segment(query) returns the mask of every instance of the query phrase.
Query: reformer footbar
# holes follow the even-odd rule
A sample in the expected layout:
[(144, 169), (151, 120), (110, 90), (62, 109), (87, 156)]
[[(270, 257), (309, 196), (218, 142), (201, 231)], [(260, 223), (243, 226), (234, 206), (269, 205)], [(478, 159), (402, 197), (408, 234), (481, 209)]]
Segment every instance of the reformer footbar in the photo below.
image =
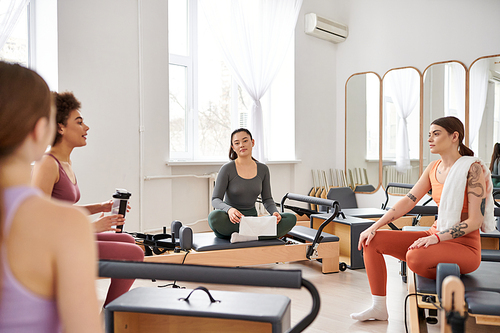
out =
[[(314, 238), (311, 245), (308, 248), (306, 255), (307, 259), (312, 259), (317, 258), (317, 247), (324, 237), (322, 234), (323, 229), (339, 214), (340, 207), (337, 201), (328, 199), (324, 199), (308, 196), (290, 193), (288, 193), (281, 199), (281, 211), (283, 214), (285, 206), (284, 203), (287, 199), (292, 200), (303, 202), (311, 203), (317, 205), (317, 206), (321, 205), (333, 208), (334, 211), (329, 218), (322, 223), (315, 234)], [(300, 238), (300, 237), (304, 238), (304, 234), (309, 228), (298, 226), (292, 229), (289, 233), (292, 236)]]

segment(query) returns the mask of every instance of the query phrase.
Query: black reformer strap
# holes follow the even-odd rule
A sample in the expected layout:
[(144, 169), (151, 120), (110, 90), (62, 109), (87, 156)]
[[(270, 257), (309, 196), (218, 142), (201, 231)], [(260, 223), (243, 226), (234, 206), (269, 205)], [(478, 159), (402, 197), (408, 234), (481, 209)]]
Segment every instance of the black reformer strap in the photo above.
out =
[(293, 333), (302, 331), (310, 325), (318, 315), (320, 307), (320, 297), (318, 291), (312, 283), (307, 280), (302, 278), (302, 270), (281, 270), (246, 268), (218, 267), (195, 265), (187, 265), (164, 263), (129, 262), (125, 261), (99, 260), (99, 276), (112, 278), (129, 279), (170, 280), (178, 280), (188, 282), (195, 282), (221, 284), (284, 288), (290, 288), (299, 289), (303, 287), (308, 290), (312, 297), (312, 309), (305, 317), (287, 332)]

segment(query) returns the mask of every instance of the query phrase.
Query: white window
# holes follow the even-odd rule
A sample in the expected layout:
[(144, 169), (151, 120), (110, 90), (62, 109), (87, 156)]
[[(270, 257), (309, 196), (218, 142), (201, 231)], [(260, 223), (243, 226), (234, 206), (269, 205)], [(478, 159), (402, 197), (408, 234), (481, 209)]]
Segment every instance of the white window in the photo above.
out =
[[(247, 127), (252, 100), (245, 90), (237, 84), (224, 60), (218, 44), (213, 35), (197, 0), (169, 0), (169, 74), (170, 160), (199, 161), (224, 161), (228, 159), (231, 132), (238, 127)], [(272, 85), (261, 100), (264, 116), (264, 129), (266, 137), (265, 147), (269, 160), (295, 160), (294, 133), (294, 68), (293, 45), (291, 45), (286, 59)], [(285, 137), (287, 144), (282, 144)]]
[(21, 14), (12, 32), (4, 45), (0, 51), (0, 60), (14, 63), (18, 63), (26, 67), (30, 67), (31, 64), (30, 59), (30, 4), (28, 3)]

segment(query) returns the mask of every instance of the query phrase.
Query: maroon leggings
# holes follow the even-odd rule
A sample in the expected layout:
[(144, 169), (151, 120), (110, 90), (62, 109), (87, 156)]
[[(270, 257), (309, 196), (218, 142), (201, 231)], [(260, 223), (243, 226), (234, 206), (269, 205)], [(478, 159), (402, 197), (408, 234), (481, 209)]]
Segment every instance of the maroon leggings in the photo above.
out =
[[(144, 257), (144, 252), (139, 246), (135, 244), (135, 240), (131, 235), (122, 233), (98, 233), (96, 235), (99, 255), (99, 259), (136, 261), (143, 261)], [(104, 305), (106, 305), (129, 290), (135, 279), (120, 279), (112, 278), (111, 282)]]
[(369, 245), (364, 247), (363, 253), (366, 270), (372, 295), (382, 296), (386, 295), (387, 276), (386, 265), (383, 255), (390, 255), (400, 260), (406, 261), (408, 266), (412, 271), (421, 276), (432, 279), (436, 279), (436, 269), (438, 263), (455, 263), (459, 265), (461, 274), (470, 273), (478, 268), (481, 260), (481, 250), (479, 229), (466, 235), (451, 240), (443, 241), (425, 248), (421, 248), (408, 250), (408, 247), (417, 239), (428, 236), (435, 233), (435, 229), (432, 228), (428, 231), (406, 231), (378, 230), (375, 236), (371, 241)]

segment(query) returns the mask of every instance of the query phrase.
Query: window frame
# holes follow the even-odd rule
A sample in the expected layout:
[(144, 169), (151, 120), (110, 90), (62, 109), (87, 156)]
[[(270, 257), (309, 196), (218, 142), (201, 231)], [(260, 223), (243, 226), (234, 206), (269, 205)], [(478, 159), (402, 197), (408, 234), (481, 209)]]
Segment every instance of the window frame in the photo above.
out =
[[(178, 163), (204, 163), (223, 162), (227, 160), (227, 153), (217, 156), (214, 155), (210, 156), (202, 155), (202, 148), (200, 144), (200, 120), (198, 83), (199, 77), (198, 59), (199, 55), (198, 42), (198, 22), (200, 13), (198, 0), (186, 0), (187, 7), (187, 36), (188, 40), (187, 45), (187, 56), (175, 54), (169, 52), (169, 66), (174, 65), (185, 66), (187, 74), (185, 91), (187, 100), (186, 101), (185, 120), (186, 150), (181, 152), (172, 151), (171, 140), (169, 145), (168, 160), (167, 164)], [(240, 98), (240, 88), (233, 74), (231, 77), (231, 85), (229, 89), (229, 93), (231, 97), (229, 104), (230, 110), (230, 124), (231, 128), (247, 127), (241, 124), (242, 114), (247, 113), (246, 122), (250, 121), (250, 105), (247, 111), (241, 110), (239, 102)], [(269, 96), (272, 86), (271, 86), (261, 100), (261, 104), (270, 110), (271, 101), (272, 97)], [(293, 156), (287, 159), (288, 154), (282, 157), (271, 158), (269, 159), (276, 162), (287, 161), (296, 161), (295, 154), (295, 147), (293, 147)], [(265, 113), (263, 119), (271, 119), (271, 113)], [(295, 122), (290, 128), (295, 138)], [(295, 103), (293, 102), (293, 106), (291, 111), (294, 116), (295, 113)], [(289, 51), (294, 60), (293, 48)], [(245, 100), (249, 95), (243, 90)], [(296, 44), (292, 41), (292, 45)], [(263, 129), (267, 132), (267, 128)]]
[[(186, 130), (186, 151), (182, 152), (174, 152), (169, 149), (169, 161), (190, 161), (194, 162), (205, 161), (220, 161), (224, 160), (225, 156), (201, 156), (200, 146), (196, 143), (199, 141), (199, 120), (198, 111), (199, 107), (198, 100), (198, 58), (199, 54), (198, 47), (198, 1), (187, 0), (188, 10), (188, 16), (187, 20), (188, 24), (188, 44), (187, 56), (175, 54), (169, 52), (169, 65), (185, 66), (186, 70), (186, 109), (185, 114)], [(238, 108), (238, 98), (233, 96), (238, 96), (238, 84), (232, 75), (230, 88), (231, 100), (230, 104), (231, 110), (231, 127), (240, 127), (240, 122)]]
[[(27, 67), (33, 69), (35, 62), (35, 38), (36, 34), (35, 27), (35, 3), (34, 5), (35, 0), (29, 0), (26, 4), (26, 17), (27, 28), (26, 26), (27, 34), (27, 57), (26, 55), (27, 63)], [(16, 25), (18, 24), (21, 16), (17, 20)], [(15, 61), (22, 64), (22, 62)]]

